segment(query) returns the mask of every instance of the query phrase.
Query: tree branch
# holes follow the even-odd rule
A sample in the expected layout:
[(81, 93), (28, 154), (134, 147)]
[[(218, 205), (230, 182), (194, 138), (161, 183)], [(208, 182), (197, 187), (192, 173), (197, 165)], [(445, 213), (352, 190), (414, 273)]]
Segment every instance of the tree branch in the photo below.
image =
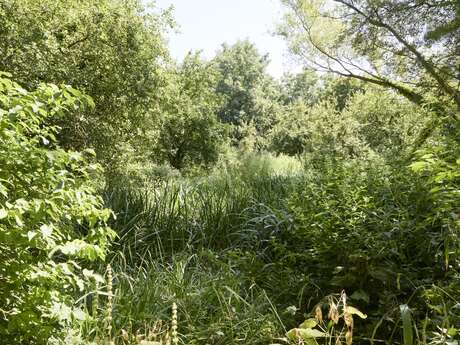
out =
[(429, 75), (435, 79), (441, 89), (447, 94), (452, 97), (458, 108), (460, 108), (460, 93), (456, 90), (448, 85), (445, 79), (438, 73), (433, 65), (412, 45), (400, 34), (391, 26), (383, 21), (379, 15), (377, 11), (375, 11), (376, 19), (366, 14), (350, 2), (343, 0), (333, 0), (336, 2), (343, 4), (363, 17), (371, 24), (378, 27), (383, 28), (390, 32), (396, 40), (400, 43), (414, 55), (421, 65)]

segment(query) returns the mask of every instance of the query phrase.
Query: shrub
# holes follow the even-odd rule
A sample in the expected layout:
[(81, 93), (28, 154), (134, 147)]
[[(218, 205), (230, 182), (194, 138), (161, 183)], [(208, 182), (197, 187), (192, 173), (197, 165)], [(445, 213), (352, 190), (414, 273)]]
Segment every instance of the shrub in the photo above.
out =
[(82, 293), (86, 284), (100, 278), (89, 270), (83, 269), (85, 262), (104, 258), (109, 240), (115, 234), (105, 225), (111, 212), (101, 207), (101, 198), (95, 195), (95, 187), (89, 178), (99, 172), (100, 168), (89, 162), (90, 151), (80, 153), (62, 150), (56, 144), (57, 127), (45, 125), (51, 117), (62, 116), (65, 112), (92, 105), (90, 98), (67, 86), (41, 85), (35, 92), (29, 92), (10, 80), (4, 72), (0, 76), (0, 309), (0, 335), (6, 343), (44, 344), (50, 339), (59, 339), (65, 330), (70, 337), (73, 322), (85, 319), (85, 313), (75, 303), (76, 294)]

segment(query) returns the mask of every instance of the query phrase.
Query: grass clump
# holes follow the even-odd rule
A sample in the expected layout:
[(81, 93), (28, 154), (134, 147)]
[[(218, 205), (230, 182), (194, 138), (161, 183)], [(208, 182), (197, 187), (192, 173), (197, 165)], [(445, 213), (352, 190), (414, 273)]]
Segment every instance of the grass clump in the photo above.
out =
[(135, 270), (124, 267), (122, 263), (115, 263), (114, 334), (118, 334), (120, 340), (123, 336), (123, 330), (130, 329), (132, 333), (146, 334), (161, 320), (168, 320), (171, 313), (171, 305), (177, 305), (177, 318), (170, 330), (173, 340), (176, 335), (185, 344), (207, 344), (210, 340), (214, 344), (242, 343), (259, 344), (266, 343), (280, 331), (280, 325), (269, 301), (263, 290), (244, 281), (240, 273), (220, 256), (211, 251), (207, 250), (197, 254), (180, 253), (171, 258), (171, 262), (149, 261)]

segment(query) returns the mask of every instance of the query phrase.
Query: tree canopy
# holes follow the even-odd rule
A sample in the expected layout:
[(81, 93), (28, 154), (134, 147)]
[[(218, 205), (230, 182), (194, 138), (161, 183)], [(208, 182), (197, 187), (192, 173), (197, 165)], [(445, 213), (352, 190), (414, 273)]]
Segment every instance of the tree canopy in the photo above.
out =
[(38, 1), (33, 0), (19, 1), (8, 0), (0, 2), (0, 69), (11, 73), (17, 81), (26, 87), (35, 88), (40, 82), (65, 83), (91, 95), (97, 105), (94, 109), (70, 113), (58, 120), (52, 120), (63, 128), (59, 135), (59, 141), (64, 147), (76, 149), (94, 148), (107, 169), (117, 162), (117, 145), (130, 140), (146, 122), (146, 113), (155, 101), (155, 93), (164, 83), (162, 73), (168, 54), (163, 35), (170, 22), (169, 14), (151, 10), (147, 11), (138, 0), (120, 1), (104, 0), (95, 2), (87, 0), (81, 1), (66, 0), (57, 2), (52, 0)]
[(449, 110), (438, 102), (439, 113), (444, 111), (452, 118), (458, 119), (458, 110), (460, 106), (458, 63), (460, 28), (458, 24), (459, 5), (457, 1), (414, 1), (410, 0), (398, 1), (389, 0), (375, 1), (365, 0), (359, 1), (337, 0), (330, 1), (308, 0), (287, 0), (283, 1), (288, 9), (285, 24), (281, 26), (280, 33), (286, 37), (293, 52), (301, 56), (306, 64), (315, 69), (358, 79), (396, 90), (416, 104), (432, 103), (430, 94), (455, 104), (457, 111)]

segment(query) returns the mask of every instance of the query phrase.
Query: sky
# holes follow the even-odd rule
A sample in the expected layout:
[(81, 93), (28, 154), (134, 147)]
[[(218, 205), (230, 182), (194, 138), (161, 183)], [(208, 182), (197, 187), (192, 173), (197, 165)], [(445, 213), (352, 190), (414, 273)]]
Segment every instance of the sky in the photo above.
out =
[(261, 54), (268, 54), (271, 61), (267, 71), (277, 79), (286, 71), (294, 70), (295, 66), (290, 58), (286, 45), (282, 38), (274, 36), (272, 33), (282, 16), (282, 6), (279, 0), (156, 0), (157, 6), (163, 9), (174, 6), (173, 16), (179, 27), (179, 33), (171, 32), (168, 37), (170, 50), (173, 57), (180, 60), (191, 50), (202, 50), (204, 57), (208, 59), (212, 58), (224, 42), (231, 44), (240, 39), (248, 39), (256, 45)]

